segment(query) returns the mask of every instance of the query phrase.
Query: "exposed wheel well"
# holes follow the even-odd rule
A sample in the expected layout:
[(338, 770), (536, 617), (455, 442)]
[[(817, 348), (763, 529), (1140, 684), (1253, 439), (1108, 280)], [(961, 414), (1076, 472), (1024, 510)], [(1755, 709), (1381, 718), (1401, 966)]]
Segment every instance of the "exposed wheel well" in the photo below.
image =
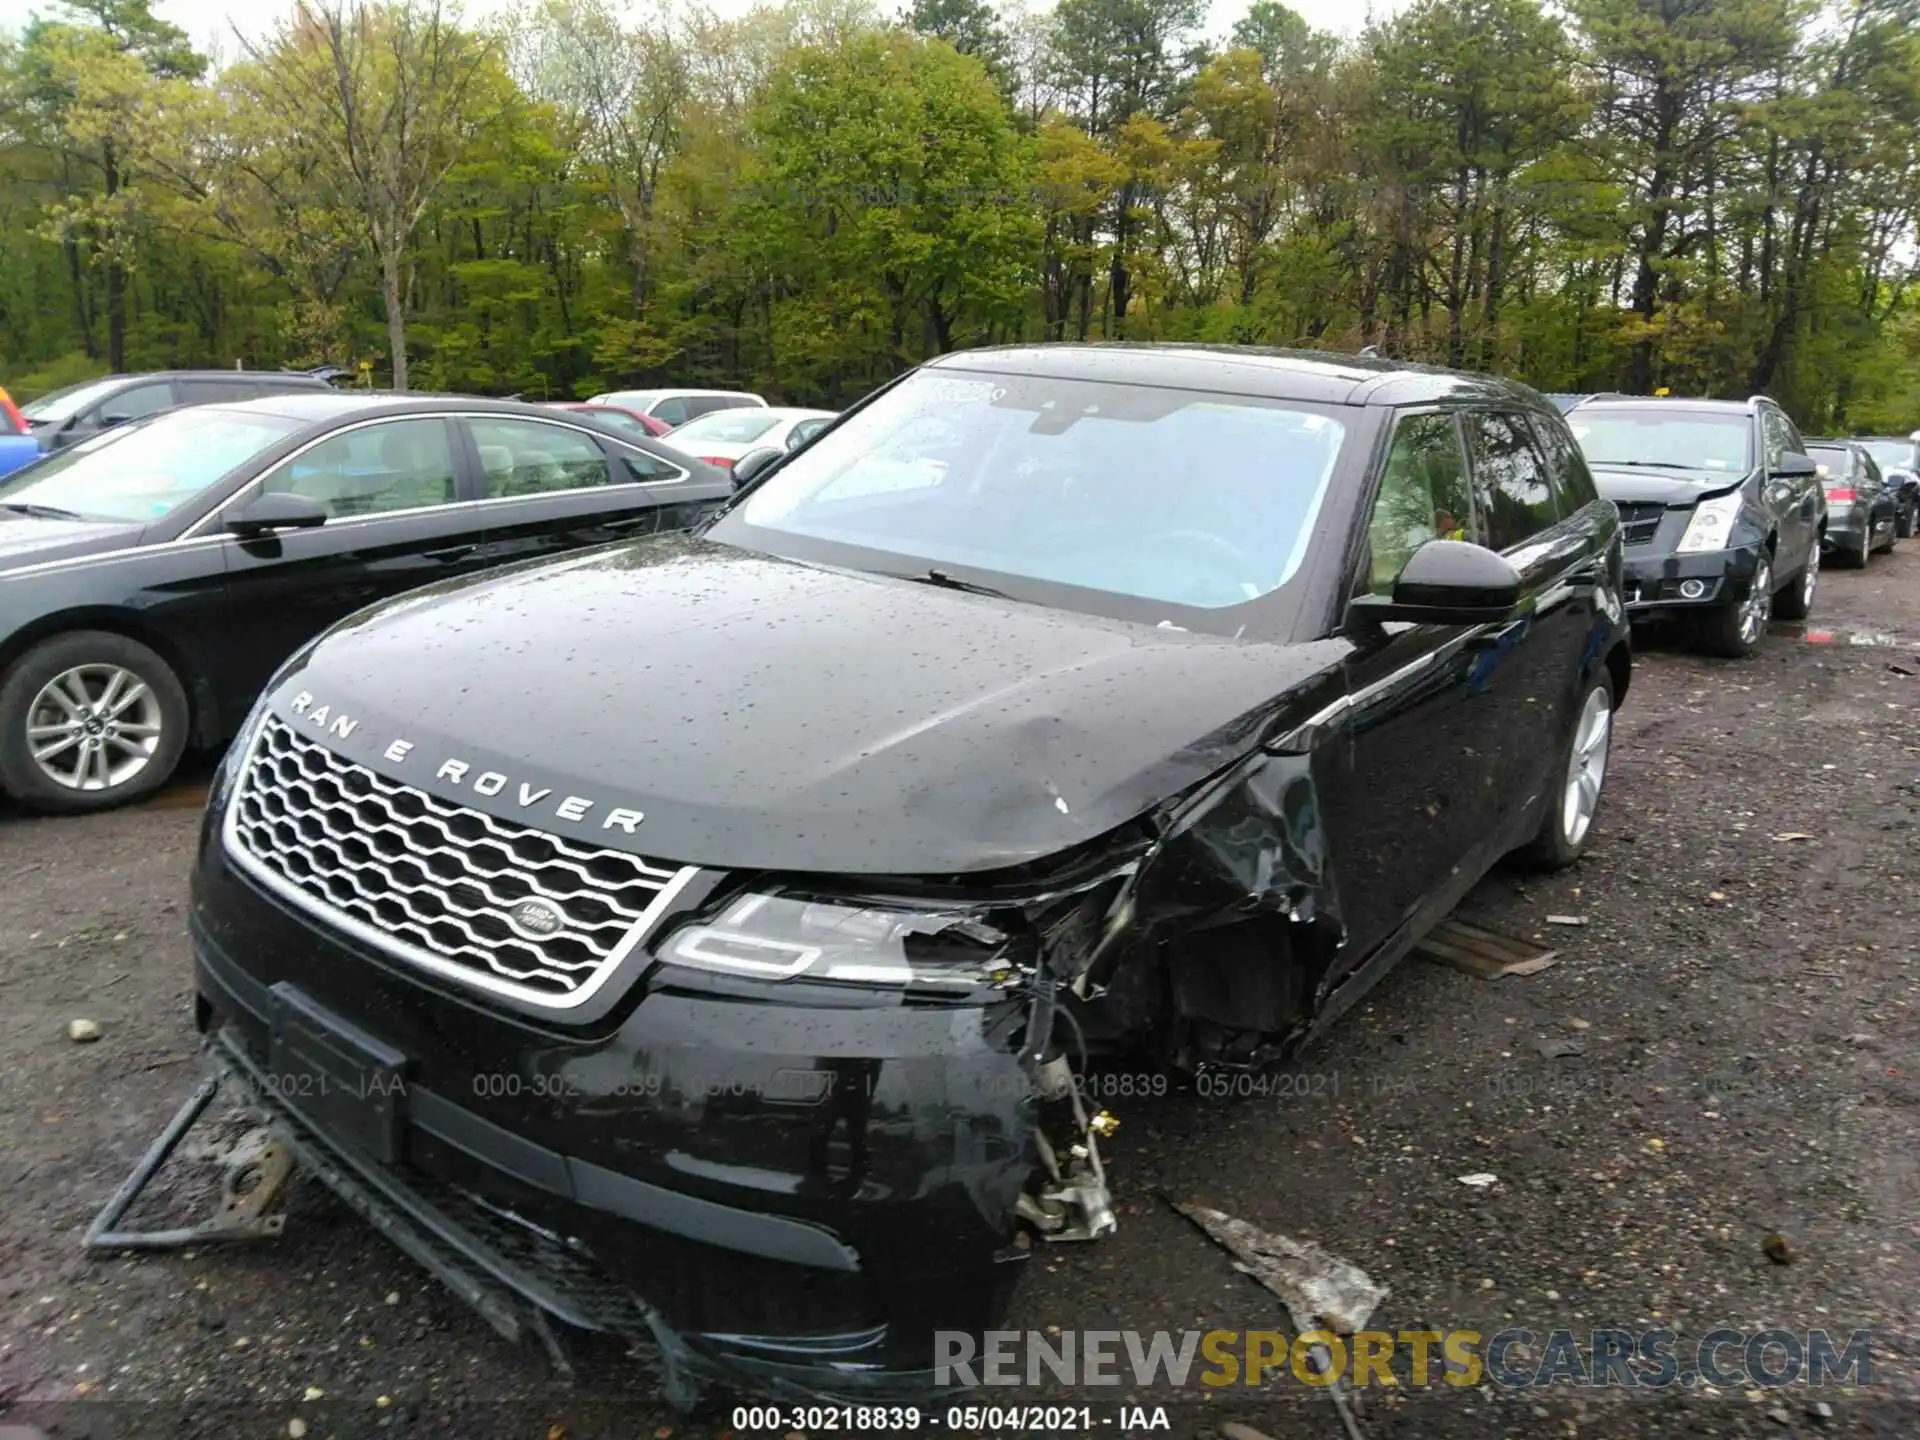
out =
[(204, 747), (217, 741), (218, 709), (208, 680), (167, 636), (123, 610), (73, 610), (39, 618), (0, 642), (0, 676), (4, 675), (20, 658), (42, 642), (56, 636), (83, 630), (113, 633), (147, 646), (163, 659), (178, 678), (188, 700), (190, 742)]

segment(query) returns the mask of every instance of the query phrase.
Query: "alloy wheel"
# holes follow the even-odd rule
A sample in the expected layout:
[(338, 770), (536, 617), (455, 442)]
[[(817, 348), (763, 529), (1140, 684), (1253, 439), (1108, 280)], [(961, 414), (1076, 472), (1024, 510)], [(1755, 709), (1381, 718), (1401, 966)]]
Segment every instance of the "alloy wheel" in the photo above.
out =
[(1609, 757), (1612, 707), (1604, 687), (1595, 686), (1588, 695), (1574, 729), (1563, 800), (1562, 822), (1567, 845), (1577, 848), (1584, 840), (1598, 808)]
[(1771, 616), (1772, 604), (1772, 575), (1770, 561), (1763, 555), (1759, 560), (1751, 582), (1749, 594), (1740, 607), (1739, 616), (1740, 637), (1748, 645), (1756, 644), (1766, 629)]
[(115, 664), (77, 665), (53, 678), (39, 691), (27, 713), (26, 728), (29, 751), (38, 769), (57, 785), (72, 791), (105, 791), (125, 784), (145, 770), (159, 749), (163, 727), (160, 700), (137, 674)]

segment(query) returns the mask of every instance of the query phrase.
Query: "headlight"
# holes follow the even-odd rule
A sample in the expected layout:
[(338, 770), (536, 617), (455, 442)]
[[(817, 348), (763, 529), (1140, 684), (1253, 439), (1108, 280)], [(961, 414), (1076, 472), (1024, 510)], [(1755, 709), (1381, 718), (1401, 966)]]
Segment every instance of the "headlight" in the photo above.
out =
[(230, 797), (233, 786), (246, 757), (269, 714), (273, 687), (269, 686), (256, 700), (228, 748), (217, 771), (210, 789), (208, 813), (224, 807)]
[(1702, 501), (1696, 507), (1678, 547), (1679, 552), (1699, 552), (1725, 549), (1729, 542), (1734, 524), (1742, 502), (1742, 496), (1737, 492)]
[(882, 908), (752, 893), (733, 901), (715, 920), (674, 931), (655, 952), (661, 960), (686, 967), (775, 981), (799, 978), (881, 986), (972, 989), (1014, 976), (1016, 940), (969, 912)]

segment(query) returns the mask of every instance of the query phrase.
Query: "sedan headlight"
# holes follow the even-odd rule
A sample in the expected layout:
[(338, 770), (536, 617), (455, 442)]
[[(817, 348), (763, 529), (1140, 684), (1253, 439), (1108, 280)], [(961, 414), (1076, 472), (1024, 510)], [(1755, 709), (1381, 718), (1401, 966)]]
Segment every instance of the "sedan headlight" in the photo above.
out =
[(1677, 549), (1681, 553), (1713, 551), (1727, 548), (1735, 521), (1742, 503), (1741, 495), (1738, 491), (1699, 502), (1695, 509)]
[(1015, 976), (1016, 939), (967, 911), (899, 909), (755, 893), (736, 898), (716, 919), (675, 930), (655, 952), (662, 961), (691, 968), (774, 981), (805, 979), (881, 986), (969, 990)]

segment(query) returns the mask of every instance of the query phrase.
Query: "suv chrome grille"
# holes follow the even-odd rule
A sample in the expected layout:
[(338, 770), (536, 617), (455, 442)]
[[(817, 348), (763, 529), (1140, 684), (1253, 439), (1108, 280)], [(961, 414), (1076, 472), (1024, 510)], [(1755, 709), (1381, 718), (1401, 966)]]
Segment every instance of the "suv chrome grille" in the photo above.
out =
[[(246, 759), (225, 823), (228, 852), (278, 893), (387, 953), (486, 990), (557, 1009), (578, 1004), (599, 988), (640, 942), (696, 868), (670, 868), (617, 851), (588, 847), (428, 795), (334, 754), (270, 717)], [(536, 914), (513, 914), (532, 901)]]
[(1654, 538), (1666, 509), (1665, 505), (1657, 502), (1648, 503), (1644, 502), (1626, 503), (1616, 502), (1621, 524), (1623, 544), (1630, 545), (1650, 543)]

